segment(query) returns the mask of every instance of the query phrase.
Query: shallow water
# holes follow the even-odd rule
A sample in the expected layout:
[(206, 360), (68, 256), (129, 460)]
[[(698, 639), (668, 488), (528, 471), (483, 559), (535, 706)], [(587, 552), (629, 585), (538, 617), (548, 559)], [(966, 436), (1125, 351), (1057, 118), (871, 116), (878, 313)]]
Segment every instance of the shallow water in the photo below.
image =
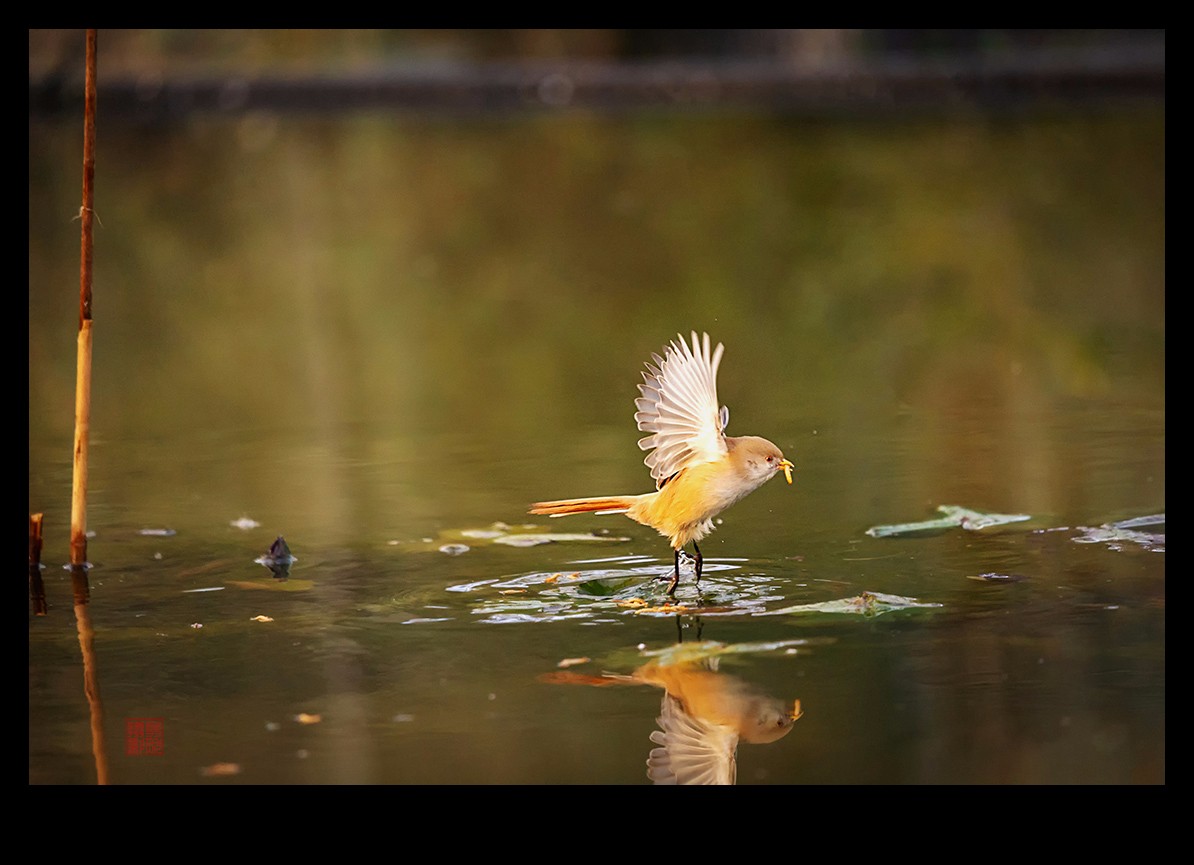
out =
[[(1099, 527), (1165, 512), (1163, 110), (1058, 116), (806, 123), (744, 116), (511, 119), (471, 123), (388, 117), (196, 119), (173, 128), (100, 125), (97, 164), (94, 376), (88, 512), (89, 604), (99, 699), (88, 703), (67, 571), (78, 270), (79, 124), (30, 121), (30, 512), (45, 512), (47, 617), (30, 617), (30, 782), (94, 783), (96, 719), (113, 783), (643, 783), (663, 691), (648, 683), (601, 683), (603, 671), (629, 676), (670, 645), (714, 643), (718, 681), (744, 684), (804, 712), (783, 738), (739, 747), (737, 783), (1160, 783), (1165, 781), (1164, 520), (1115, 533)], [(773, 481), (727, 512), (703, 546), (705, 578), (680, 583), (679, 609), (661, 610), (672, 553), (659, 535), (620, 516), (528, 517), (533, 500), (649, 490), (632, 416), (641, 364), (678, 332), (697, 328), (725, 343), (718, 395), (731, 408), (730, 433), (767, 435), (797, 464), (794, 486)], [(975, 531), (956, 526), (875, 538), (868, 528), (934, 519), (943, 504), (1030, 518)], [(283, 583), (256, 561), (281, 534), (297, 558)], [(126, 754), (132, 719), (161, 719), (149, 737), (161, 753)], [(579, 536), (530, 544), (542, 532)]]

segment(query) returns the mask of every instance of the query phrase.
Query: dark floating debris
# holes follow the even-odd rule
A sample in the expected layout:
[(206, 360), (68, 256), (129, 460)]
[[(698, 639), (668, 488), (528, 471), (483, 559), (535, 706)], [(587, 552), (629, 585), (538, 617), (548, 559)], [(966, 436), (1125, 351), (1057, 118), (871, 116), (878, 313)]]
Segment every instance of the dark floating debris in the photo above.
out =
[(1009, 583), (1022, 582), (1028, 578), (1018, 574), (1008, 574), (992, 572), (988, 572), (976, 575), (969, 575), (967, 579), (986, 582), (998, 582)]
[(268, 554), (254, 560), (269, 569), (276, 579), (286, 579), (289, 574), (290, 565), (298, 559), (293, 556), (283, 536), (278, 536), (271, 546)]

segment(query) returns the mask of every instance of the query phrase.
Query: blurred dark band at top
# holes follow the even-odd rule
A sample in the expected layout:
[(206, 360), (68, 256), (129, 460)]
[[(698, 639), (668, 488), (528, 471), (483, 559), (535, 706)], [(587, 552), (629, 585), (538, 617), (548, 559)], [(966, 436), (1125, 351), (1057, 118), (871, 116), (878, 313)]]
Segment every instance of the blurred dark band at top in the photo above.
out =
[[(1165, 99), (1165, 35), (1163, 30), (689, 30), (99, 31), (99, 112), (104, 116), (163, 122), (197, 113), (402, 111), (458, 114), (560, 111), (568, 108), (600, 111), (743, 109), (807, 116), (890, 112), (1082, 107)], [(45, 115), (76, 111), (82, 103), (81, 31), (30, 31), (30, 114)]]

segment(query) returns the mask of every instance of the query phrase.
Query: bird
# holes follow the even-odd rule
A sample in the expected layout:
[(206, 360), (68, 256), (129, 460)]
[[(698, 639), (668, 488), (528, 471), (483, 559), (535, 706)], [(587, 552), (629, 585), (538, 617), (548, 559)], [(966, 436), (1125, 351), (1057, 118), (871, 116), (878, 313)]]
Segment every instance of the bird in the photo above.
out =
[(772, 441), (756, 436), (725, 436), (730, 410), (717, 399), (716, 378), (724, 347), (720, 342), (712, 351), (710, 335), (691, 332), (691, 346), (680, 333), (665, 347), (663, 356), (653, 352), (642, 375), (634, 418), (639, 431), (650, 433), (638, 441), (639, 448), (650, 453), (643, 459), (656, 483), (656, 491), (635, 495), (614, 495), (536, 502), (528, 513), (556, 517), (583, 513), (622, 514), (657, 531), (669, 540), (674, 552), (674, 569), (666, 594), (673, 597), (680, 578), (680, 556), (686, 545), (693, 544), (695, 581), (699, 585), (704, 560), (697, 544), (714, 529), (713, 518), (782, 471), (791, 485), (794, 465)]

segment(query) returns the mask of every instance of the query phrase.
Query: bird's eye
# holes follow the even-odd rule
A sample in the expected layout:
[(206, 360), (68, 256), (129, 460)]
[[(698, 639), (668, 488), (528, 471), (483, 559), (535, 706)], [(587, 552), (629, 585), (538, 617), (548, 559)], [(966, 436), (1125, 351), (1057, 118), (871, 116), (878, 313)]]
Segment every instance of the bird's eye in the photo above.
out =
[(774, 461), (774, 457), (769, 455), (766, 459), (768, 463), (773, 463)]

